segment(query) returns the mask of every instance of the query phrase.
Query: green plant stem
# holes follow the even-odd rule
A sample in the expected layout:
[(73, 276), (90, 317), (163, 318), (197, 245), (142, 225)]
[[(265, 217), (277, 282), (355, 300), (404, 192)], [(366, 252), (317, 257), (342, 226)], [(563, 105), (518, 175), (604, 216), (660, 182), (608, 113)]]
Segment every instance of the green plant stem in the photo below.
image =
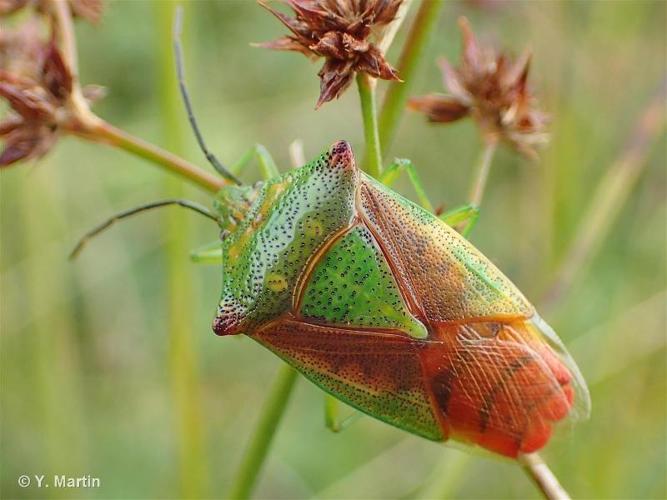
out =
[(76, 38), (74, 28), (70, 3), (65, 1), (57, 0), (49, 0), (45, 4), (51, 15), (60, 50), (66, 67), (68, 68), (71, 75), (71, 91), (68, 100), (67, 106), (80, 124), (93, 123), (96, 119), (83, 95), (79, 79), (78, 68), (78, 58)]
[[(208, 467), (206, 453), (198, 359), (196, 345), (191, 332), (195, 314), (190, 305), (198, 302), (194, 296), (195, 288), (188, 264), (191, 218), (180, 211), (165, 211), (163, 215), (166, 233), (169, 237), (166, 246), (166, 273), (168, 308), (168, 335), (169, 343), (168, 358), (171, 382), (171, 388), (179, 451), (181, 496), (185, 498), (208, 498)], [(170, 145), (176, 152), (183, 149), (183, 127), (186, 122), (175, 76), (174, 58), (171, 41), (171, 28), (177, 4), (173, 2), (158, 2), (154, 4), (156, 18), (156, 43), (158, 68), (159, 94), (163, 142)], [(187, 193), (184, 183), (178, 178), (166, 177), (164, 185), (169, 197), (184, 197)], [(187, 169), (188, 172), (200, 173), (198, 169)]]
[[(51, 0), (48, 4), (64, 60), (72, 75), (72, 91), (67, 105), (72, 118), (62, 128), (73, 134), (95, 142), (102, 142), (117, 147), (154, 163), (193, 182), (207, 191), (216, 192), (227, 182), (223, 179), (196, 166), (177, 156), (111, 125), (94, 114), (90, 109), (82, 93), (78, 76), (78, 60), (75, 31), (73, 26), (71, 10), (67, 1)], [(175, 75), (170, 75), (168, 81), (175, 79)], [(170, 42), (165, 45), (171, 47)]]
[(569, 500), (570, 496), (560, 484), (556, 477), (544, 462), (539, 455), (535, 453), (522, 455), (519, 460), (524, 470), (540, 490), (546, 499), (551, 500)]
[(542, 302), (544, 308), (552, 308), (561, 298), (595, 254), (617, 218), (643, 170), (652, 145), (665, 128), (665, 117), (664, 105), (667, 94), (667, 80), (665, 80), (658, 91), (651, 99), (636, 123), (628, 141), (618, 157), (605, 174), (595, 190), (577, 231), (557, 270), (555, 279)]
[(493, 158), (496, 151), (498, 142), (496, 138), (490, 137), (485, 139), (484, 146), (477, 164), (474, 175), (468, 200), (470, 204), (480, 208), (486, 187)]
[(324, 401), (325, 423), (326, 427), (333, 432), (340, 432), (341, 428), (340, 422), (340, 404), (338, 400), (333, 396), (329, 394), (324, 394)]
[[(27, 366), (16, 366), (17, 372), (28, 382), (30, 390), (23, 395), (23, 399), (34, 404), (32, 418), (26, 420), (27, 429), (31, 429), (31, 442), (43, 465), (44, 474), (53, 474), (65, 470), (80, 470), (88, 463), (86, 439), (90, 432), (86, 418), (87, 409), (81, 399), (84, 383), (81, 377), (83, 354), (80, 348), (76, 322), (78, 318), (71, 302), (66, 301), (54, 308), (59, 298), (71, 293), (72, 278), (61, 265), (62, 254), (49, 251), (45, 243), (64, 234), (68, 223), (57, 195), (64, 195), (53, 178), (43, 175), (36, 175), (28, 182), (21, 182), (18, 188), (1, 201), (8, 218), (13, 217), (9, 227), (14, 229), (10, 238), (23, 246), (21, 254), (27, 262), (21, 275), (21, 298), (31, 304), (50, 304), (43, 315), (32, 316), (27, 329), (23, 332), (21, 345), (26, 354)], [(5, 379), (10, 360), (3, 358), (3, 391), (7, 390)], [(3, 341), (13, 341), (6, 330), (3, 320)], [(2, 315), (9, 304), (4, 303), (5, 297), (3, 289)]]
[(193, 164), (172, 153), (128, 133), (98, 118), (89, 130), (83, 131), (75, 131), (76, 134), (89, 140), (104, 143), (116, 147), (153, 163), (192, 182), (207, 191), (215, 193), (227, 183), (224, 179)]
[(436, 20), (445, 0), (422, 0), (402, 50), (397, 67), (398, 72), (403, 82), (391, 81), (388, 87), (379, 116), (379, 138), (383, 154), (386, 154), (393, 140), (399, 122), (405, 107), (406, 98), (413, 80), (414, 75), (423, 56), (425, 49), (436, 26)]
[[(484, 139), (484, 146), (480, 154), (473, 177), (468, 198), (468, 203), (475, 207), (480, 207), (482, 202), (488, 179), (493, 158), (497, 149), (498, 141), (494, 136), (486, 136)], [(464, 222), (456, 227), (457, 231), (463, 232), (468, 224), (468, 222)]]
[(379, 140), (376, 101), (376, 83), (373, 78), (364, 73), (359, 73), (356, 77), (361, 106), (363, 122), (366, 149), (363, 164), (363, 169), (373, 177), (378, 178), (382, 172), (382, 167), (381, 148)]
[(293, 389), (298, 376), (297, 372), (289, 365), (283, 364), (279, 369), (278, 374), (262, 409), (257, 426), (244, 455), (239, 470), (226, 498), (234, 500), (249, 498), (255, 486), (262, 466)]

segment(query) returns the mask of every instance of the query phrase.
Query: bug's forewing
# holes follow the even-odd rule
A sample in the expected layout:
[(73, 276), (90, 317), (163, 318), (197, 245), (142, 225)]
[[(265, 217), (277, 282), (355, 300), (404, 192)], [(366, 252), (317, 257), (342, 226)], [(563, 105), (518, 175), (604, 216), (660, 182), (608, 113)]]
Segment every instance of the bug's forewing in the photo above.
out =
[(382, 247), (414, 310), (430, 323), (458, 322), (483, 318), (508, 318), (527, 317), (533, 315), (533, 308), (516, 287), (487, 259), (460, 235), (427, 211), (403, 198), (364, 174), (360, 189), (360, 209), (365, 222)]
[(490, 262), (461, 236), (432, 215), (364, 175), (359, 190), (359, 208), (362, 219), (380, 245), (411, 311), (430, 331), (421, 355), (423, 369), (445, 434), (478, 445), (507, 456), (513, 456), (541, 448), (549, 439), (554, 423), (575, 413), (574, 408), (578, 404), (586, 414), (589, 403), (587, 390), (576, 366), (557, 338), (515, 286)]
[(428, 381), (424, 379), (420, 355), (422, 345), (407, 336), (357, 327), (341, 327), (320, 325), (284, 317), (256, 332), (253, 337), (295, 367), (304, 375), (323, 389), (349, 404), (370, 415), (403, 429), (433, 440), (441, 440), (446, 437), (433, 409), (427, 386)]

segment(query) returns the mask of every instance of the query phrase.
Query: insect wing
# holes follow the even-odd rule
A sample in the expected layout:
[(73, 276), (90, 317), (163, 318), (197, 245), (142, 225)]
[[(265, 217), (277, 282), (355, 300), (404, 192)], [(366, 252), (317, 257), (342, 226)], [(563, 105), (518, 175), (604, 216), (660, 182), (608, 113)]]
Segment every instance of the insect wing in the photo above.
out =
[(256, 340), (285, 360), (318, 386), (354, 407), (374, 417), (408, 431), (433, 440), (443, 440), (445, 436), (434, 412), (421, 366), (420, 351), (423, 345), (407, 336), (363, 329), (337, 327), (313, 324), (287, 318), (275, 322), (263, 328), (251, 337)]
[(513, 284), (487, 259), (460, 235), (431, 214), (368, 177), (363, 175), (360, 190), (361, 217), (383, 251), (408, 304), (418, 320), (428, 327), (429, 333), (422, 359), (425, 377), (429, 380), (444, 434), (512, 457), (539, 449), (548, 442), (554, 423), (568, 417), (587, 414), (590, 403), (586, 387), (578, 369), (558, 338)]
[(506, 318), (527, 317), (533, 314), (533, 308), (514, 285), (487, 259), (459, 234), (427, 211), (407, 200), (370, 177), (363, 175), (360, 189), (360, 208), (364, 221), (380, 245), (414, 309), (430, 324), (471, 320), (483, 318)]

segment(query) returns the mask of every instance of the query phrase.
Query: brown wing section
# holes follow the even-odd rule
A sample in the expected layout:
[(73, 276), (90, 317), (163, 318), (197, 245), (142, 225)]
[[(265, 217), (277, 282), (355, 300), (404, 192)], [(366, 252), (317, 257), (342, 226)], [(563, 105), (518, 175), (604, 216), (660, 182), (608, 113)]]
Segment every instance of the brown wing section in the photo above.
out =
[(533, 313), (533, 308), (511, 282), (485, 257), (455, 231), (431, 214), (396, 194), (367, 176), (362, 176), (360, 191), (360, 212), (366, 224), (382, 247), (395, 274), (415, 312), (427, 323), (456, 322), (484, 318), (505, 318), (528, 317)]
[[(535, 451), (543, 447), (549, 440), (554, 424), (571, 413), (578, 383), (571, 371), (541, 336), (532, 321), (518, 320), (510, 323), (481, 322), (446, 326), (439, 329), (431, 336), (439, 340), (430, 340), (422, 355), (426, 375), (444, 427), (449, 429), (449, 435), (458, 440), (478, 445), (497, 453), (511, 457)], [(586, 396), (581, 394), (580, 399), (585, 400)]]
[(358, 209), (362, 219), (380, 245), (411, 310), (430, 330), (420, 355), (434, 406), (445, 435), (511, 457), (537, 450), (547, 444), (555, 423), (574, 414), (575, 401), (585, 415), (589, 405), (588, 392), (576, 366), (555, 335), (511, 282), (487, 259), (462, 237), (431, 214), (397, 195), (367, 176), (362, 176), (358, 200)]
[(350, 329), (311, 324), (287, 317), (265, 326), (250, 336), (271, 350), (288, 362), (321, 388), (362, 411), (398, 427), (433, 440), (445, 439), (426, 388), (428, 382), (423, 376), (420, 354), (425, 346), (404, 334), (360, 329)]
[(289, 316), (267, 325), (250, 336), (277, 354), (321, 388), (369, 415), (408, 431), (435, 440), (455, 439), (512, 458), (541, 449), (550, 439), (553, 426), (571, 413), (578, 384), (576, 377), (543, 338), (532, 321), (517, 320), (505, 323), (483, 322), (443, 326), (434, 331), (428, 340), (418, 340), (397, 332), (332, 327), (304, 322)]

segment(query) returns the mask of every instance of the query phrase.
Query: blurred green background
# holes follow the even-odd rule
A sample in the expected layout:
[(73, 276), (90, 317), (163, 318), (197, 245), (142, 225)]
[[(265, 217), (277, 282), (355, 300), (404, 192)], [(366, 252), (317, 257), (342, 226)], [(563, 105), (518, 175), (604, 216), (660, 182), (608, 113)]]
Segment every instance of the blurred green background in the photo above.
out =
[[(207, 221), (175, 209), (147, 214), (118, 226), (92, 243), (77, 262), (66, 261), (69, 250), (84, 231), (116, 211), (176, 194), (207, 203), (208, 195), (168, 177), (156, 167), (120, 151), (68, 137), (44, 160), (7, 169), (1, 173), (1, 410), (0, 473), (2, 498), (222, 496), (228, 488), (280, 361), (247, 338), (217, 338), (209, 329), (219, 294), (221, 269), (189, 262), (188, 250), (216, 239), (218, 230)], [(530, 79), (545, 108), (552, 114), (552, 141), (538, 164), (529, 164), (504, 147), (496, 157), (480, 221), (470, 238), (538, 307), (576, 233), (595, 187), (620, 153), (638, 117), (666, 73), (665, 2), (446, 2), (434, 38), (411, 89), (413, 95), (441, 89), (436, 56), (458, 61), (460, 39), (455, 19), (466, 14), (480, 37), (504, 45), (517, 54), (527, 44), (535, 55)], [(570, 349), (590, 384), (593, 404), (591, 419), (564, 430), (543, 455), (564, 485), (576, 498), (665, 498), (666, 492), (666, 216), (665, 135), (653, 147), (642, 173), (598, 252), (558, 303), (543, 313)], [(187, 2), (184, 38), (190, 91), (206, 140), (223, 161), (232, 162), (256, 141), (267, 146), (283, 169), (289, 165), (288, 144), (296, 138), (304, 140), (306, 156), (312, 157), (335, 140), (345, 137), (360, 153), (364, 143), (355, 88), (315, 113), (318, 65), (299, 55), (250, 48), (250, 42), (274, 39), (286, 30), (252, 1)], [(539, 495), (522, 471), (510, 463), (429, 442), (365, 417), (338, 435), (324, 428), (321, 391), (302, 379), (293, 396), (256, 490), (257, 498), (525, 498)], [(103, 84), (110, 92), (95, 110), (112, 123), (204, 165), (177, 98), (171, 56), (169, 4), (159, 2), (111, 1), (100, 26), (78, 24), (82, 82)], [(421, 116), (406, 113), (390, 154), (413, 159), (425, 179), (430, 199), (451, 206), (464, 203), (480, 141), (471, 121), (444, 127), (429, 126)], [(100, 477), (99, 490), (19, 489), (17, 476), (52, 473)], [(396, 61), (404, 30), (388, 55)], [(244, 179), (257, 180), (258, 169), (250, 169)], [(403, 182), (397, 189), (412, 197), (412, 190)]]

